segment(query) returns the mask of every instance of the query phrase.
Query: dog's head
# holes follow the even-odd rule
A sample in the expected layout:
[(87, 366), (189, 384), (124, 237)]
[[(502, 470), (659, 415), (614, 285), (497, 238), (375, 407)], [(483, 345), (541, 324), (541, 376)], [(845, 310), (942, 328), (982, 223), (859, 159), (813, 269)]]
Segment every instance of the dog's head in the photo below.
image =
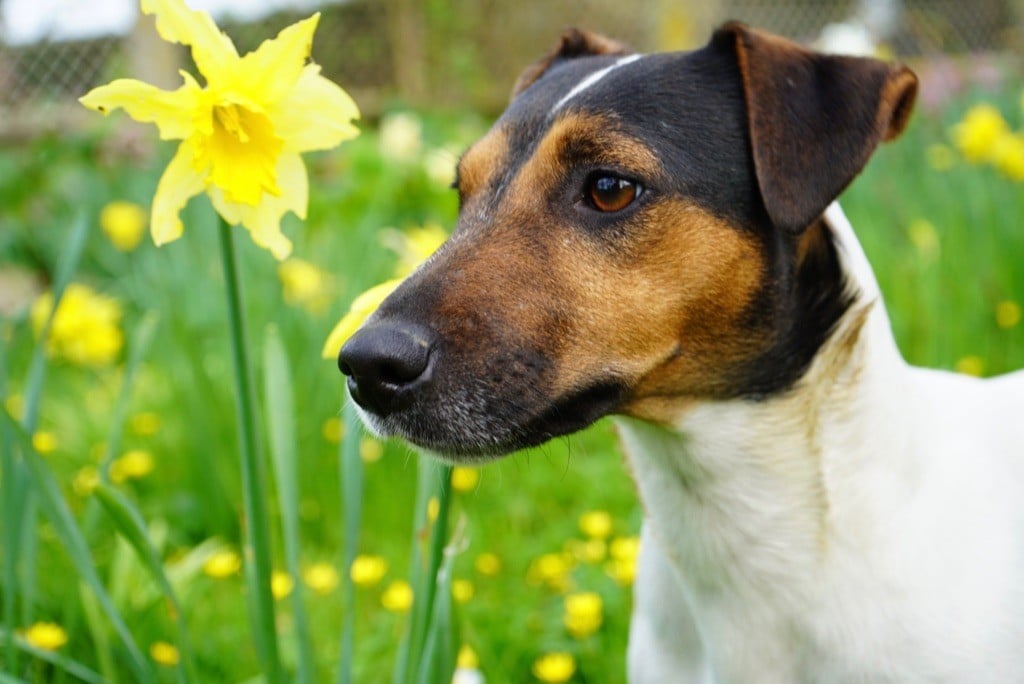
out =
[(510, 105), (491, 131), (464, 154), (458, 165), (459, 220), (451, 239), (392, 295), (343, 349), (338, 362), (367, 423), (378, 432), (401, 437), (451, 458), (467, 460), (502, 454), (580, 429), (606, 414), (619, 413), (658, 420), (695, 401), (745, 397), (755, 400), (784, 391), (795, 384), (850, 303), (852, 297), (821, 214), (865, 164), (876, 145), (902, 131), (913, 104), (917, 80), (909, 70), (868, 59), (820, 55), (736, 23), (721, 28), (705, 48), (688, 53), (636, 55), (609, 39), (569, 30), (554, 53), (529, 68), (517, 82)]

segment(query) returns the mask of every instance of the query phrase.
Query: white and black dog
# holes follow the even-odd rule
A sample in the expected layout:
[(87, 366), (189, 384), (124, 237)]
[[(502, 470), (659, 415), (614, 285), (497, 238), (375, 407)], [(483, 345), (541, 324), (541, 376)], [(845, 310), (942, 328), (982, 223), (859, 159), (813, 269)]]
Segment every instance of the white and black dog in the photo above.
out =
[(901, 133), (913, 106), (917, 81), (910, 70), (869, 59), (820, 55), (740, 24), (728, 24), (702, 50), (640, 56), (603, 37), (569, 30), (555, 51), (522, 74), (505, 115), (459, 162), (460, 217), (451, 240), (392, 295), (343, 349), (338, 361), (366, 421), (376, 432), (403, 437), (454, 462), (478, 462), (582, 428), (613, 413), (646, 514), (628, 657), (633, 682), (994, 682), (1024, 682), (1024, 373), (986, 380), (909, 367), (895, 346), (877, 282), (836, 199), (880, 143)]

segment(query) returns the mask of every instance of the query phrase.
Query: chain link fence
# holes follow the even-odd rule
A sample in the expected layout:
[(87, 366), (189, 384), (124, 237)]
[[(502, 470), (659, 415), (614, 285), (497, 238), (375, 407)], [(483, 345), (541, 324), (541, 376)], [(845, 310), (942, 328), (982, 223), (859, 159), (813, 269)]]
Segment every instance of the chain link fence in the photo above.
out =
[[(574, 25), (611, 35), (641, 50), (691, 48), (702, 43), (716, 24), (733, 17), (807, 43), (817, 40), (828, 25), (843, 22), (867, 26), (896, 56), (925, 58), (951, 54), (997, 52), (1022, 54), (1024, 0), (721, 0), (706, 2), (670, 0), (624, 3), (619, 0), (451, 0), (352, 0), (324, 5), (313, 53), (326, 75), (348, 89), (370, 117), (392, 102), (496, 111), (505, 103), (509, 89), (521, 69), (551, 48), (563, 28)], [(134, 76), (170, 88), (180, 82), (176, 69), (191, 67), (186, 50), (159, 42), (149, 17), (142, 17), (128, 34), (83, 40), (42, 39), (28, 44), (0, 43), (0, 139), (23, 140), (45, 130), (73, 128), (85, 120), (74, 100), (92, 87), (119, 76)], [(242, 52), (255, 48), (262, 40), (309, 13), (279, 11), (252, 22), (238, 22), (222, 16), (217, 19)]]

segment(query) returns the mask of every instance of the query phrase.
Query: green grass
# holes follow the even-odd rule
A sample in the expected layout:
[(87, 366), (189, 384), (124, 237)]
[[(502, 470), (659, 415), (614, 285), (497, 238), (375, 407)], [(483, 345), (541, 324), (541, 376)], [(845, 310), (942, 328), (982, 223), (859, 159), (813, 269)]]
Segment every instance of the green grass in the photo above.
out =
[[(177, 627), (147, 553), (155, 553), (180, 604), (198, 681), (248, 681), (259, 675), (241, 576), (215, 580), (198, 570), (214, 539), (240, 549), (242, 495), (223, 280), (219, 266), (216, 225), (206, 200), (196, 200), (187, 211), (185, 238), (159, 250), (146, 242), (130, 255), (117, 252), (93, 226), (75, 278), (119, 299), (129, 332), (155, 311), (159, 322), (132, 378), (120, 451), (145, 448), (156, 458), (152, 474), (115, 486), (142, 515), (151, 550), (121, 537), (132, 527), (74, 488), (76, 473), (103, 457), (115, 421), (127, 365), (85, 370), (54, 358), (48, 370), (37, 422), (60, 442), (43, 460), (81, 532), (97, 576), (146, 659), (153, 641), (176, 642)], [(320, 434), (324, 421), (340, 415), (344, 385), (332, 361), (321, 361), (319, 346), (356, 293), (391, 274), (394, 257), (379, 246), (379, 231), (436, 221), (451, 227), (457, 211), (455, 193), (429, 179), (419, 164), (383, 158), (373, 129), (336, 151), (311, 158), (312, 190), (308, 222), (285, 225), (299, 255), (336, 274), (328, 311), (315, 315), (284, 302), (273, 258), (237, 234), (253, 359), (267, 358), (275, 378), (286, 372), (292, 392), (275, 397), (259, 371), (257, 402), (275, 412), (266, 441), (280, 455), (295, 451), (293, 482), (269, 495), (275, 569), (326, 561), (341, 569), (344, 534), (338, 448)], [(943, 140), (966, 103), (957, 103), (941, 116), (919, 116), (904, 138), (883, 148), (842, 200), (879, 276), (901, 348), (913, 363), (950, 368), (967, 355), (981, 357), (988, 375), (1024, 366), (1024, 324), (999, 329), (993, 311), (1000, 300), (1024, 301), (1023, 188), (991, 170), (959, 163), (946, 172), (931, 170), (924, 149)], [(454, 560), (454, 577), (473, 581), (473, 599), (454, 607), (462, 642), (473, 646), (490, 683), (528, 681), (533, 660), (546, 651), (569, 650), (578, 657), (578, 681), (622, 682), (630, 598), (598, 565), (578, 565), (569, 585), (601, 594), (605, 607), (604, 626), (583, 642), (569, 637), (562, 625), (562, 593), (527, 581), (531, 561), (582, 537), (576, 521), (585, 510), (610, 511), (617, 536), (637, 533), (642, 513), (607, 420), (584, 432), (483, 468), (476, 489), (452, 495), (452, 527), (464, 526), (464, 549)], [(52, 278), (77, 214), (94, 224), (102, 205), (116, 198), (147, 204), (170, 149), (161, 147), (155, 158), (133, 156), (103, 135), (40, 140), (23, 149), (0, 151), (0, 261), (34, 268)], [(308, 630), (313, 682), (336, 677), (343, 614), (355, 611), (353, 682), (388, 682), (407, 620), (381, 608), (380, 595), (389, 581), (408, 578), (418, 458), (406, 445), (391, 441), (379, 461), (365, 464), (359, 552), (385, 556), (390, 568), (379, 586), (356, 589), (355, 605), (343, 605), (340, 587), (322, 596), (305, 589), (305, 615), (298, 620), (289, 599), (276, 602), (282, 661), (294, 673), (305, 652), (293, 637)], [(16, 668), (4, 638), (0, 638), (0, 670), (29, 681), (79, 682), (72, 670), (135, 681), (131, 652), (83, 586), (82, 558), (64, 552), (66, 531), (43, 512), (32, 532), (36, 572), (29, 603), (22, 577), (1, 572), (0, 611), (19, 630), (38, 620), (55, 621), (69, 632), (69, 642), (49, 661), (19, 648)], [(24, 395), (35, 340), (24, 317), (0, 323), (7, 394)], [(426, 118), (426, 145), (462, 147), (485, 129), (485, 121), (462, 114)], [(939, 250), (925, 254), (912, 240), (908, 228), (918, 218), (932, 222)], [(159, 431), (148, 436), (132, 429), (132, 415), (152, 411), (160, 417)], [(494, 576), (480, 575), (473, 562), (481, 552), (497, 553), (503, 568)], [(151, 663), (158, 681), (177, 681), (176, 670)], [(0, 474), (6, 497), (13, 485), (13, 468)], [(10, 443), (21, 437), (8, 429), (0, 437)], [(15, 556), (4, 540), (0, 560)], [(295, 424), (279, 420), (291, 408)], [(283, 534), (300, 544), (286, 547)]]

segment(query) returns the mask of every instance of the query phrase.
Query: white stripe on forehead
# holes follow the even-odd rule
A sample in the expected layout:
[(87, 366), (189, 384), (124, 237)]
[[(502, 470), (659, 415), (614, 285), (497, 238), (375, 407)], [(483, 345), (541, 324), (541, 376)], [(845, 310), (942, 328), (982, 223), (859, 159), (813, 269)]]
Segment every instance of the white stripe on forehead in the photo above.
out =
[(633, 54), (621, 58), (612, 64), (589, 75), (580, 82), (558, 101), (551, 110), (552, 115), (562, 108), (565, 104), (585, 90), (593, 86), (613, 71), (638, 59), (643, 55), (637, 54)]

